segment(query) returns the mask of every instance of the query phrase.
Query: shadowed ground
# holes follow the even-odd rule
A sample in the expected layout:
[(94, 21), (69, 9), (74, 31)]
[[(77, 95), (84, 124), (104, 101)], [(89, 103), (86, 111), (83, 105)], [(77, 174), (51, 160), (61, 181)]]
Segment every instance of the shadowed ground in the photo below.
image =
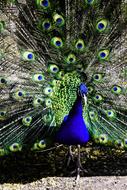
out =
[[(62, 177), (75, 176), (75, 174), (71, 174), (71, 173), (75, 168), (75, 161), (71, 163), (69, 168), (68, 169), (64, 166), (66, 166), (66, 158), (65, 156), (67, 152), (67, 147), (59, 147), (59, 148), (52, 151), (43, 153), (39, 152), (39, 153), (30, 152), (28, 153), (22, 152), (15, 155), (11, 155), (6, 157), (1, 157), (0, 160), (0, 182), (1, 184), (6, 183), (23, 183), (23, 184), (39, 180), (42, 178), (51, 177)], [(85, 169), (84, 173), (81, 174), (81, 176), (89, 177), (96, 176), (127, 176), (127, 155), (124, 151), (120, 150), (110, 149), (112, 148), (103, 147), (92, 145), (92, 143), (89, 143), (86, 147), (82, 147), (81, 152), (81, 159), (84, 170)], [(76, 161), (77, 150), (75, 146), (73, 149), (75, 156), (74, 155), (74, 160)]]

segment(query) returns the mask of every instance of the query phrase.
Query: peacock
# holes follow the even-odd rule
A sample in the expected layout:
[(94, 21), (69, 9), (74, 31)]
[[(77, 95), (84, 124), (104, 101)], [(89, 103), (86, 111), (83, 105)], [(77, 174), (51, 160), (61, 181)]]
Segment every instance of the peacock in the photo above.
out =
[(90, 140), (103, 146), (107, 146), (119, 149), (127, 149), (127, 49), (127, 21), (126, 2), (121, 0), (43, 0), (4, 0), (0, 2), (1, 9), (0, 24), (0, 118), (0, 156), (10, 155), (23, 150), (40, 151), (45, 151), (55, 146), (66, 145), (69, 147), (68, 158), (68, 164), (73, 157), (71, 149), (73, 145), (78, 147), (78, 154), (76, 171), (79, 178), (81, 168), (80, 157), (80, 146), (85, 146)]

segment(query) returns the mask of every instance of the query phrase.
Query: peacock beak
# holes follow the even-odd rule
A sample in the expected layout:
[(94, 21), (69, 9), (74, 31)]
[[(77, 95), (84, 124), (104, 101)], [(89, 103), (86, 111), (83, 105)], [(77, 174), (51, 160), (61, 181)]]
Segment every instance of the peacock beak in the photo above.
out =
[(81, 83), (78, 89), (78, 95), (82, 97), (85, 103), (86, 106), (87, 104), (87, 97), (88, 89), (84, 83)]

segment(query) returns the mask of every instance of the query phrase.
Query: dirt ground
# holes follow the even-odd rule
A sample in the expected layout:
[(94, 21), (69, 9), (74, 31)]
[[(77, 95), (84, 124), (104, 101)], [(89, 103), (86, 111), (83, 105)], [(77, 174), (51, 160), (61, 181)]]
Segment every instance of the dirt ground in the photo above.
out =
[(80, 178), (79, 182), (75, 183), (75, 178), (65, 178), (53, 177), (49, 177), (47, 178), (43, 178), (35, 182), (24, 184), (12, 184), (6, 183), (0, 186), (0, 190), (126, 190), (127, 188), (127, 177), (86, 177)]

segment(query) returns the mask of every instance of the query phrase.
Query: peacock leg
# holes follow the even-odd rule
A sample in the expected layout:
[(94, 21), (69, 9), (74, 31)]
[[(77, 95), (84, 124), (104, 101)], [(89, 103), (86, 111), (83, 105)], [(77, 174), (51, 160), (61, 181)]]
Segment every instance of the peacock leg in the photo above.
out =
[(72, 161), (74, 165), (75, 164), (76, 167), (75, 168), (71, 173), (71, 175), (75, 175), (76, 177), (76, 181), (77, 183), (80, 177), (80, 173), (83, 172), (84, 174), (85, 171), (82, 166), (81, 162), (80, 149), (80, 145), (77, 145), (77, 153), (78, 153), (76, 157), (77, 157), (76, 164), (75, 161), (74, 156), (72, 150), (72, 146), (69, 146), (68, 151), (67, 158), (66, 167), (67, 169)]
[(80, 156), (80, 145), (77, 146), (78, 149), (78, 153), (77, 160), (76, 173), (77, 174), (76, 179), (78, 181), (80, 177), (80, 173), (82, 170), (82, 168)]
[(77, 157), (76, 166), (75, 170), (71, 172), (71, 176), (72, 174), (76, 174), (76, 181), (78, 181), (80, 177), (80, 173), (83, 172), (84, 174), (85, 171), (82, 166), (81, 161), (81, 160), (80, 156), (81, 158), (80, 153), (80, 145), (77, 145), (78, 153)]
[(69, 146), (67, 156), (67, 167), (69, 167), (71, 161), (74, 161), (72, 149), (72, 146)]

